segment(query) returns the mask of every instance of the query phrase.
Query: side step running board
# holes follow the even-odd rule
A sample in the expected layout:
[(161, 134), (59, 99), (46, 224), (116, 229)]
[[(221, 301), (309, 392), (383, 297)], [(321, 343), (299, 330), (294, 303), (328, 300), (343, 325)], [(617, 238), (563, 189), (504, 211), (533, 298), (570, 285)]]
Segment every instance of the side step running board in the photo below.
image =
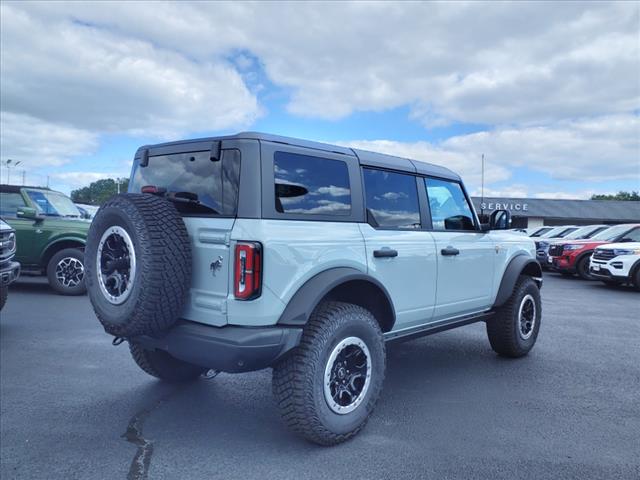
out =
[(461, 326), (485, 320), (489, 318), (493, 315), (494, 311), (484, 311), (450, 318), (427, 324), (400, 330), (383, 333), (384, 339), (387, 342), (398, 340), (407, 340), (440, 332)]

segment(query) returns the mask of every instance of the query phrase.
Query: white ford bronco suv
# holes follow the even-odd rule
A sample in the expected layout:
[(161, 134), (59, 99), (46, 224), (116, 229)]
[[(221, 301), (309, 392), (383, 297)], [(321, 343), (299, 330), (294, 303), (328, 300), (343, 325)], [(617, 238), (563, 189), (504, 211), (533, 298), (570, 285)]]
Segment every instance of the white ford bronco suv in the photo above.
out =
[(116, 344), (127, 339), (133, 359), (146, 373), (167, 381), (189, 381), (208, 371), (240, 372), (273, 368), (273, 391), (286, 425), (309, 440), (324, 445), (337, 444), (355, 435), (365, 425), (381, 392), (385, 371), (385, 342), (422, 336), (480, 321), (485, 322), (491, 347), (500, 355), (515, 357), (526, 355), (536, 342), (541, 320), (541, 273), (532, 239), (507, 231), (511, 221), (507, 211), (493, 212), (490, 224), (480, 224), (460, 177), (449, 169), (431, 164), (344, 147), (257, 133), (243, 133), (231, 136), (174, 142), (141, 147), (135, 155), (128, 193), (115, 196), (102, 206), (92, 222), (85, 253), (87, 287), (96, 315)]

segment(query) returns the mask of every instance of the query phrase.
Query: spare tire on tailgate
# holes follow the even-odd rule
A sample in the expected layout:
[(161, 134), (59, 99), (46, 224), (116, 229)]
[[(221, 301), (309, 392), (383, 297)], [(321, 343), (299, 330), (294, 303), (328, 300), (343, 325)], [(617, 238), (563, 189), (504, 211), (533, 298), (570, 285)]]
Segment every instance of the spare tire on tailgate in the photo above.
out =
[(111, 198), (100, 208), (92, 222), (85, 250), (85, 280), (91, 302), (98, 318), (107, 333), (120, 337), (128, 337), (159, 332), (168, 328), (176, 322), (182, 310), (188, 293), (191, 280), (192, 257), (189, 236), (183, 220), (173, 204), (163, 198), (148, 194), (120, 194)]

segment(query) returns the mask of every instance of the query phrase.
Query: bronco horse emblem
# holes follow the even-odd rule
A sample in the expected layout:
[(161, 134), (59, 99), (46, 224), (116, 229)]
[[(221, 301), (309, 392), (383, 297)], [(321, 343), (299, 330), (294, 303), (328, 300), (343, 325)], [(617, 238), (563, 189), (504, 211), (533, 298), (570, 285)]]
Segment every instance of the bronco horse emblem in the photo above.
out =
[(218, 258), (210, 264), (210, 269), (212, 273), (215, 277), (216, 271), (220, 269), (222, 266), (223, 262), (223, 258), (222, 256), (218, 256)]

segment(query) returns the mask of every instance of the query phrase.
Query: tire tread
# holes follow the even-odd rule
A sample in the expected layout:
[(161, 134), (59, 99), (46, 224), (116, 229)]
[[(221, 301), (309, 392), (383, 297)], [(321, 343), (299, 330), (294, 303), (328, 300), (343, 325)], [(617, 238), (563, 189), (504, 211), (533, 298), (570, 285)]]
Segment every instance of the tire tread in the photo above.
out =
[[(319, 417), (317, 411), (314, 407), (313, 389), (315, 369), (322, 364), (323, 346), (331, 341), (332, 336), (344, 315), (355, 314), (362, 316), (374, 330), (379, 341), (384, 346), (382, 333), (378, 324), (370, 312), (359, 306), (341, 302), (329, 301), (321, 304), (312, 315), (304, 330), (300, 345), (273, 369), (273, 393), (284, 421), (291, 430), (310, 441), (323, 445), (333, 445), (344, 442), (357, 434), (366, 424), (368, 417), (353, 430), (343, 434), (336, 434), (325, 427)], [(372, 410), (380, 394), (380, 389), (376, 390), (365, 407)], [(380, 386), (384, 378), (384, 367), (382, 368)]]
[[(500, 355), (507, 357), (516, 358), (528, 354), (529, 348), (525, 349), (520, 345), (516, 339), (517, 331), (517, 322), (513, 320), (518, 311), (520, 300), (526, 290), (533, 284), (537, 290), (537, 286), (531, 277), (522, 274), (518, 279), (512, 294), (509, 298), (506, 303), (497, 309), (494, 316), (487, 321), (486, 326), (488, 336), (492, 349)], [(541, 317), (541, 306), (539, 300), (536, 303), (539, 317)], [(536, 329), (540, 327), (540, 318), (538, 318)]]
[(166, 200), (150, 194), (120, 194), (107, 201), (94, 218), (89, 235), (87, 249), (90, 253), (86, 263), (87, 274), (85, 278), (91, 295), (102, 295), (95, 279), (95, 255), (97, 251), (97, 245), (105, 228), (92, 228), (100, 223), (101, 212), (111, 209), (120, 210), (136, 228), (136, 234), (140, 239), (138, 247), (141, 251), (136, 255), (138, 260), (136, 280), (145, 283), (136, 300), (136, 306), (129, 318), (123, 323), (112, 322), (93, 302), (95, 312), (106, 331), (114, 336), (127, 337), (155, 333), (165, 330), (174, 324), (180, 315), (188, 294), (191, 282), (192, 256), (190, 241), (187, 229), (180, 215), (173, 204)]

